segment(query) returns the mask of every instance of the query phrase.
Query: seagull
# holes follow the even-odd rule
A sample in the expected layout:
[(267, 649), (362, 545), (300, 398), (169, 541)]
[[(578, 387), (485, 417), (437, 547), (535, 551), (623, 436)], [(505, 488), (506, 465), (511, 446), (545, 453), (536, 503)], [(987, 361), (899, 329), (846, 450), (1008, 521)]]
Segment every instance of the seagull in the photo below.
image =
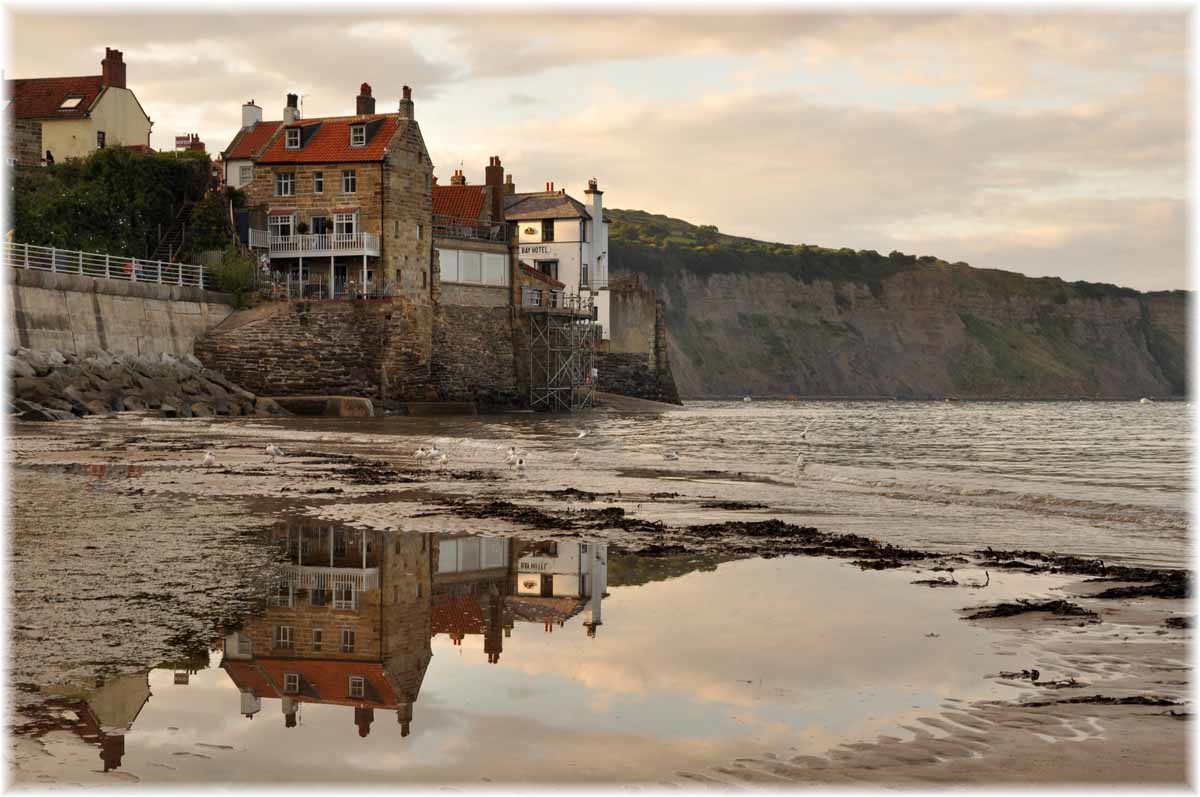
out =
[(808, 432), (814, 424), (816, 419), (815, 418), (810, 420), (803, 432), (801, 433), (800, 438), (805, 439)]
[(588, 433), (586, 430), (579, 430), (577, 436), (576, 434), (576, 439), (581, 439), (585, 437)]
[(805, 462), (803, 454), (798, 454), (796, 458), (795, 464), (796, 470), (802, 472), (805, 468)]
[(663, 459), (672, 461), (679, 460), (679, 453), (672, 451), (663, 453)]
[(207, 467), (212, 467), (217, 464), (217, 460), (213, 451), (209, 450), (205, 454), (202, 461), (202, 466)]
[(424, 459), (429, 456), (429, 452), (422, 446), (415, 451), (414, 456), (418, 459)]
[(266, 453), (271, 456), (273, 462), (276, 457), (286, 456), (285, 455), (284, 451), (275, 444), (270, 444), (266, 446)]
[(510, 447), (504, 461), (505, 464), (512, 465), (516, 463), (517, 457), (515, 448)]
[(580, 450), (576, 449), (573, 454), (571, 458), (571, 463), (578, 463), (581, 457)]
[(444, 453), (434, 444), (428, 451), (428, 456), (435, 458)]
[(438, 459), (436, 460), (438, 464), (444, 466), (448, 459), (446, 454), (442, 453)]

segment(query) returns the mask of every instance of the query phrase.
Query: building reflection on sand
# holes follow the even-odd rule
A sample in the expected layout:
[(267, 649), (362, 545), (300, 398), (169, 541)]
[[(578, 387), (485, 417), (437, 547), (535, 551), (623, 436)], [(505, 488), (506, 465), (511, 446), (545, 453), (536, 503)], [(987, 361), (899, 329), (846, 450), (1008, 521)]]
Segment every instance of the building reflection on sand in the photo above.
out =
[[(366, 738), (374, 722), (394, 719), (408, 736), (420, 690), (433, 654), (432, 639), (443, 633), (457, 647), (469, 636), (481, 636), (488, 663), (499, 663), (506, 639), (523, 623), (549, 633), (583, 612), (586, 636), (596, 636), (607, 579), (607, 545), (571, 541), (529, 541), (507, 538), (369, 531), (295, 521), (278, 524), (270, 534), (287, 561), (272, 582), (267, 609), (212, 644), (222, 654), (220, 666), (238, 689), (238, 703), (228, 706), (249, 720), (274, 714), (275, 704), (286, 728), (298, 727), (306, 704), (344, 705), (347, 728)], [(147, 672), (105, 681), (83, 699), (52, 701), (56, 707), (70, 711), (53, 724), (99, 746), (105, 772), (119, 767), (124, 751), (124, 736), (151, 695)], [(182, 687), (206, 661), (163, 664), (175, 671), (174, 683)]]

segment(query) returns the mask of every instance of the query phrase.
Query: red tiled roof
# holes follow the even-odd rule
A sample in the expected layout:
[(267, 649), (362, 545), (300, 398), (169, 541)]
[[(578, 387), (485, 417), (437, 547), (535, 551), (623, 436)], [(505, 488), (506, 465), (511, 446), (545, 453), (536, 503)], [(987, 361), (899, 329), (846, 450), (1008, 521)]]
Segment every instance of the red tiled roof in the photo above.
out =
[(585, 599), (565, 597), (511, 596), (505, 601), (515, 619), (532, 622), (556, 622), (565, 621), (579, 612), (588, 603)]
[(525, 274), (550, 285), (557, 288), (565, 288), (565, 283), (557, 280), (544, 273), (521, 262), (520, 267)]
[(143, 154), (152, 153), (154, 150), (147, 145), (141, 144), (132, 144), (130, 145), (122, 145), (123, 148), (132, 152)]
[[(371, 162), (383, 160), (387, 146), (400, 124), (400, 114), (304, 119), (290, 127), (307, 127), (317, 124), (318, 128), (301, 149), (285, 149), (285, 135), (278, 136), (260, 157), (261, 163), (310, 163)], [(382, 123), (369, 138), (365, 146), (355, 147), (350, 146), (350, 128), (352, 124), (372, 123), (378, 121)]]
[(260, 121), (249, 130), (240, 130), (224, 154), (225, 160), (246, 159), (254, 158), (265, 145), (282, 124), (282, 121)]
[(462, 186), (452, 185), (448, 186), (434, 185), (433, 190), (433, 215), (438, 216), (448, 216), (454, 218), (476, 220), (482, 218), (487, 196), (486, 186)]
[[(388, 679), (381, 663), (349, 660), (256, 658), (251, 662), (227, 661), (222, 664), (239, 687), (248, 687), (259, 697), (284, 697), (284, 673), (298, 673), (301, 677), (301, 693), (285, 695), (302, 702), (356, 706), (368, 704), (383, 708), (394, 708), (404, 702), (396, 693)], [(362, 676), (366, 682), (363, 698), (350, 698), (348, 690), (350, 676)]]
[(431, 629), (433, 636), (444, 632), (450, 636), (472, 634), (482, 634), (484, 630), (484, 620), (483, 609), (475, 599), (469, 596), (449, 596), (442, 599), (435, 599), (432, 609)]
[[(11, 97), (15, 117), (25, 119), (50, 118), (78, 118), (85, 117), (104, 88), (102, 75), (20, 79), (5, 81), (6, 97)], [(82, 97), (81, 102), (71, 110), (58, 110), (65, 99), (72, 96)]]

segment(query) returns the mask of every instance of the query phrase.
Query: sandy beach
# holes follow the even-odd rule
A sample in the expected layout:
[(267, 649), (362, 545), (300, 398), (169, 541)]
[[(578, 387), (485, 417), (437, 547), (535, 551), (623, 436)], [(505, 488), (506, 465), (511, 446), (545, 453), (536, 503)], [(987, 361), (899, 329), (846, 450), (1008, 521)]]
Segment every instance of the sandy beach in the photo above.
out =
[[(261, 609), (276, 551), (263, 542), (263, 532), (284, 517), (389, 535), (480, 535), (539, 543), (579, 540), (608, 545), (610, 573), (601, 648), (557, 648), (521, 661), (564, 661), (591, 689), (644, 681), (646, 667), (695, 683), (691, 690), (642, 683), (642, 691), (680, 705), (712, 692), (718, 704), (750, 705), (754, 730), (725, 729), (707, 712), (704, 741), (671, 729), (647, 745), (645, 706), (618, 710), (634, 727), (606, 728), (581, 715), (517, 735), (538, 739), (566, 722), (574, 737), (555, 761), (530, 763), (513, 743), (497, 742), (470, 762), (455, 756), (336, 773), (336, 779), (398, 778), (416, 782), (503, 780), (754, 784), (1185, 783), (1190, 718), (1187, 577), (1180, 570), (1114, 565), (1042, 551), (934, 551), (803, 524), (766, 502), (746, 500), (745, 486), (785, 480), (780, 474), (712, 472), (691, 461), (625, 468), (610, 489), (584, 490), (545, 454), (518, 475), (503, 463), (504, 445), (467, 426), (458, 438), (413, 418), (386, 435), (274, 422), (167, 421), (126, 415), (56, 424), (18, 424), (12, 434), (14, 678), (10, 777), (17, 783), (208, 780), (218, 776), (217, 761), (250, 755), (266, 741), (151, 716), (147, 707), (124, 733), (125, 765), (104, 772), (66, 704), (86, 699), (104, 681), (149, 672), (149, 683), (185, 651), (213, 651), (193, 675), (196, 695), (221, 661), (213, 640)], [(721, 646), (712, 630), (737, 627), (747, 611), (761, 616), (725, 643), (744, 650), (735, 664), (718, 656), (699, 670), (653, 646), (638, 653), (639, 629), (660, 638), (666, 621), (685, 639), (704, 639), (692, 655)], [(304, 777), (286, 756), (265, 757), (239, 771), (246, 780)], [(704, 621), (668, 621), (656, 613), (716, 599), (729, 605)], [(435, 633), (432, 664), (415, 711), (435, 697), (444, 658)], [(412, 456), (421, 441), (433, 439), (452, 453), (446, 464), (431, 465)], [(773, 662), (769, 651), (784, 640), (799, 652), (787, 667)], [(186, 710), (186, 699), (151, 688), (154, 699)], [(272, 462), (263, 447), (281, 439), (287, 455)], [(743, 680), (753, 697), (722, 694)], [(217, 453), (215, 467), (197, 466), (208, 449)], [(614, 418), (592, 418), (595, 435)], [(139, 733), (159, 741), (141, 750)]]

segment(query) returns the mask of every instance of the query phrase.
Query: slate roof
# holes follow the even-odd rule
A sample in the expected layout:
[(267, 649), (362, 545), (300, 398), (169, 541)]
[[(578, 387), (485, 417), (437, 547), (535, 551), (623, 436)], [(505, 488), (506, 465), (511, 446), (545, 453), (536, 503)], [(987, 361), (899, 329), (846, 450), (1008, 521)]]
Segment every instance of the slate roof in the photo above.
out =
[(448, 186), (434, 185), (433, 190), (433, 215), (438, 216), (446, 216), (462, 219), (481, 219), (486, 206), (487, 192), (486, 186)]
[[(19, 79), (5, 81), (5, 97), (12, 99), (12, 109), (16, 117), (21, 119), (82, 118), (86, 117), (105, 87), (101, 75)], [(82, 98), (79, 104), (72, 109), (60, 110), (60, 106), (65, 99), (72, 96), (78, 96)]]
[[(303, 146), (299, 149), (286, 149), (286, 133), (281, 133), (274, 138), (259, 158), (259, 162), (266, 164), (301, 163), (374, 162), (382, 161), (386, 155), (388, 144), (400, 125), (403, 118), (398, 113), (357, 116), (303, 119), (293, 124), (283, 125), (285, 129), (295, 127), (303, 129)], [(367, 124), (367, 138), (365, 146), (350, 146), (350, 127), (355, 124)]]
[(250, 159), (255, 158), (282, 124), (282, 121), (260, 121), (248, 130), (240, 130), (224, 153), (224, 160)]
[(586, 206), (568, 195), (555, 192), (538, 192), (522, 194), (510, 194), (505, 196), (505, 219), (510, 220), (528, 220), (562, 218), (591, 218), (590, 213)]

